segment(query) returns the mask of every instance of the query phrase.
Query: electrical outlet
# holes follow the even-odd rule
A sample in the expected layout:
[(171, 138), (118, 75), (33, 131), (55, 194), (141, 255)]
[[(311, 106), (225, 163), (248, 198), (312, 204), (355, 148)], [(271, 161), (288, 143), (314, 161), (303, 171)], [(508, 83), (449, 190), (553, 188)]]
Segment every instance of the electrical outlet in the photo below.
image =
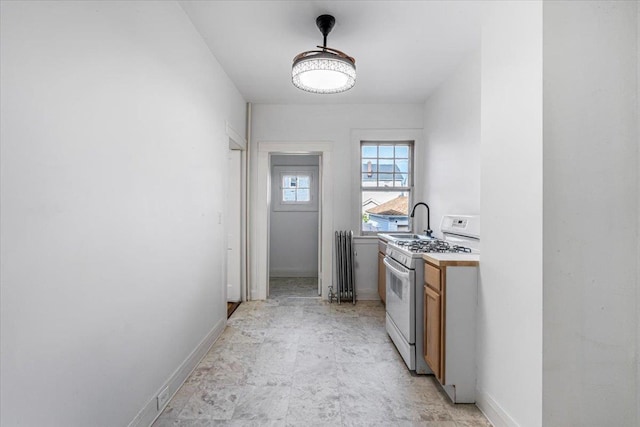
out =
[(160, 410), (165, 406), (169, 399), (169, 390), (167, 385), (158, 395), (157, 398), (157, 409)]

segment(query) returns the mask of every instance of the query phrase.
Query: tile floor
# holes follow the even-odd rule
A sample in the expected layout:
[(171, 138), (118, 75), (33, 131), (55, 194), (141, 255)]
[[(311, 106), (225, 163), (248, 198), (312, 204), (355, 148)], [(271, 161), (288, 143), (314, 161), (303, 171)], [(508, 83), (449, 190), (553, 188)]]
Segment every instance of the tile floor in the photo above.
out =
[(317, 278), (313, 277), (293, 278), (272, 278), (269, 279), (269, 289), (270, 299), (295, 298), (295, 297), (306, 298), (318, 298), (318, 293)]
[(271, 283), (271, 295), (268, 300), (242, 303), (229, 320), (226, 329), (153, 425), (153, 427), (182, 426), (417, 426), (462, 427), (491, 425), (475, 405), (453, 405), (438, 387), (432, 376), (411, 376), (384, 329), (384, 307), (380, 302), (360, 301), (356, 304), (331, 304), (318, 298), (301, 298), (302, 281), (285, 280), (289, 285)]

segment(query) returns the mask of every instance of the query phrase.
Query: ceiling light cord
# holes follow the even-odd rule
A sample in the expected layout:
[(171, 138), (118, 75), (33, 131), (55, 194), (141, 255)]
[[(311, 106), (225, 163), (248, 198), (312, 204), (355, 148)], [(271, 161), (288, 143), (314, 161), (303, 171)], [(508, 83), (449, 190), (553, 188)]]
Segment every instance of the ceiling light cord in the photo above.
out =
[(325, 14), (326, 15), (321, 15), (316, 18), (316, 25), (323, 35), (323, 47), (326, 48), (327, 42), (327, 36), (332, 30), (335, 24), (335, 19), (333, 16)]

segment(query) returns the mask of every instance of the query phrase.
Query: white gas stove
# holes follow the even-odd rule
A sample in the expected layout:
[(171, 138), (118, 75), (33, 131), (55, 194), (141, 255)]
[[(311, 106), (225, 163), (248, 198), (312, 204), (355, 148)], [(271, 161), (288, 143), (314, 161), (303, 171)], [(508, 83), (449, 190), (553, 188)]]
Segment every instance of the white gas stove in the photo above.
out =
[(441, 222), (442, 240), (429, 237), (399, 239), (388, 241), (384, 263), (386, 267), (386, 312), (386, 329), (409, 369), (421, 374), (432, 373), (420, 354), (423, 348), (423, 327), (422, 323), (424, 292), (423, 284), (424, 278), (424, 264), (423, 255), (428, 254), (450, 255), (455, 258), (461, 254), (479, 254), (480, 216), (462, 215), (445, 215)]

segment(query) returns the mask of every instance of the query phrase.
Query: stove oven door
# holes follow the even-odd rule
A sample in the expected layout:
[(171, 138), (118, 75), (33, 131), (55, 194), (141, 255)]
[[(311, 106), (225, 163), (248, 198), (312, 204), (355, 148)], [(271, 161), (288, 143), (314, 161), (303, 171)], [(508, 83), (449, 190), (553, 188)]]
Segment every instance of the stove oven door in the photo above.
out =
[(386, 279), (386, 311), (407, 344), (412, 345), (415, 343), (415, 305), (413, 302), (415, 299), (415, 271), (407, 268), (390, 257), (385, 257), (384, 262), (387, 274)]

